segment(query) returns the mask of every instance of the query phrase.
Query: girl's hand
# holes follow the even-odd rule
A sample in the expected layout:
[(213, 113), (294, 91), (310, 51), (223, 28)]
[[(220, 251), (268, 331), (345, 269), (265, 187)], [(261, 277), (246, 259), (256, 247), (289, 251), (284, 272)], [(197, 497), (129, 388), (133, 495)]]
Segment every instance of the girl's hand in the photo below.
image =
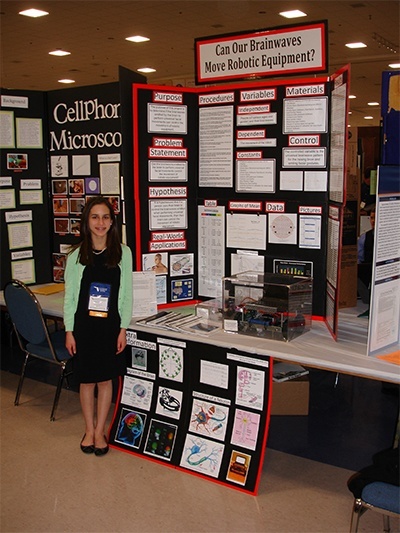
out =
[(126, 340), (126, 329), (123, 328), (122, 327), (118, 336), (117, 343), (117, 354), (121, 353), (125, 348), (127, 343)]
[(76, 342), (73, 334), (72, 331), (67, 331), (66, 334), (65, 345), (67, 350), (72, 357), (76, 354)]

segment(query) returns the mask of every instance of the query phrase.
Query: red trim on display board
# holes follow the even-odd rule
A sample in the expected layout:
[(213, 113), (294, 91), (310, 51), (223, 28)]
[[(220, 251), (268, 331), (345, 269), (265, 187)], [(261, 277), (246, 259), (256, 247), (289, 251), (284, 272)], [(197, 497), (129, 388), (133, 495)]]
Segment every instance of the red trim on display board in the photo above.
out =
[[(133, 106), (133, 147), (134, 173), (134, 192), (135, 220), (136, 259), (135, 271), (142, 271), (142, 256), (141, 249), (142, 251), (141, 236), (141, 218), (140, 201), (139, 178), (139, 144), (137, 141), (139, 133), (138, 116), (138, 105), (137, 92), (138, 84), (133, 84), (132, 96), (133, 100), (132, 104)], [(141, 86), (146, 87), (146, 84)]]

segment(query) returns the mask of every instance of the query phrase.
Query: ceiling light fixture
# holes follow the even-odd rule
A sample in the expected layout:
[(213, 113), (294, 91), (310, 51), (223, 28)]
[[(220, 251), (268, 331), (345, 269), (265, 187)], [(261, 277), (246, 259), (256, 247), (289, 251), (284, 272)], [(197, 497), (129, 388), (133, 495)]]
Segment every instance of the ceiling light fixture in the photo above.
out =
[(380, 105), (379, 102), (368, 102), (368, 106), (378, 106)]
[(345, 44), (345, 46), (352, 49), (363, 48), (367, 47), (367, 45), (361, 42), (352, 42), (354, 43), (349, 43)]
[(62, 79), (58, 80), (59, 83), (68, 84), (76, 83), (75, 82), (75, 80), (69, 79)]
[(49, 55), (59, 56), (60, 57), (72, 54), (70, 52), (59, 49), (58, 49), (50, 52), (49, 51)]
[(307, 16), (307, 14), (299, 10), (289, 10), (291, 11), (280, 12), (279, 15), (286, 18), (299, 18), (305, 16)]
[(370, 120), (373, 119), (373, 116), (364, 116), (364, 119)]
[(33, 9), (29, 9), (19, 12), (20, 15), (27, 16), (32, 18), (36, 18), (44, 16), (49, 14), (48, 12), (41, 10), (35, 9), (31, 8)]
[(135, 36), (127, 37), (126, 40), (137, 43), (149, 41), (150, 39), (146, 37), (138, 35)]
[(349, 95), (348, 99), (349, 98), (350, 99), (354, 99), (357, 97), (354, 95)]
[(151, 73), (156, 72), (156, 69), (155, 69), (148, 67), (145, 67), (137, 69), (138, 72), (147, 73)]
[(395, 63), (387, 65), (391, 68), (396, 68), (394, 69), (400, 68), (400, 63)]
[(398, 53), (398, 45), (395, 44), (389, 41), (379, 34), (378, 34), (374, 32), (371, 37), (377, 42), (379, 47), (383, 47), (390, 51), (394, 53)]

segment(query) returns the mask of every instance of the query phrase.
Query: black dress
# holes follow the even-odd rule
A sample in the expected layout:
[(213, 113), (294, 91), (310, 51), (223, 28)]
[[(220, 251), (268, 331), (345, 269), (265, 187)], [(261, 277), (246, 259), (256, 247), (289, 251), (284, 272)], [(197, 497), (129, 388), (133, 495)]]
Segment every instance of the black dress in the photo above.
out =
[[(76, 340), (77, 352), (74, 358), (74, 372), (80, 383), (95, 383), (112, 379), (124, 374), (126, 369), (126, 360), (124, 352), (117, 354), (117, 340), (120, 330), (120, 318), (118, 310), (118, 297), (120, 282), (120, 267), (106, 268), (105, 263), (107, 251), (97, 255), (93, 254), (93, 265), (87, 265), (84, 270), (81, 282), (79, 298), (74, 325), (74, 335)], [(108, 313), (106, 318), (90, 316), (88, 311), (90, 287), (93, 282), (111, 285)]]

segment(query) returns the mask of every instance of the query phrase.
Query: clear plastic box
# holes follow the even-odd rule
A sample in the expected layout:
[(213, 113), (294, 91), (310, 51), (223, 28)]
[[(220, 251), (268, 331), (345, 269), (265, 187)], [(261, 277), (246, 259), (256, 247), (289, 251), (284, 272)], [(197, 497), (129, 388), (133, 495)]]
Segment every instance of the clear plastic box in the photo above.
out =
[(223, 326), (225, 331), (235, 333), (282, 341), (290, 341), (310, 330), (312, 322), (312, 299), (313, 281), (311, 277), (307, 277), (269, 273), (261, 273), (253, 271), (249, 271), (223, 278)]
[(223, 319), (222, 312), (223, 306), (221, 298), (216, 298), (201, 302), (196, 305), (196, 315), (205, 319), (211, 322), (218, 322), (222, 325), (222, 317)]

